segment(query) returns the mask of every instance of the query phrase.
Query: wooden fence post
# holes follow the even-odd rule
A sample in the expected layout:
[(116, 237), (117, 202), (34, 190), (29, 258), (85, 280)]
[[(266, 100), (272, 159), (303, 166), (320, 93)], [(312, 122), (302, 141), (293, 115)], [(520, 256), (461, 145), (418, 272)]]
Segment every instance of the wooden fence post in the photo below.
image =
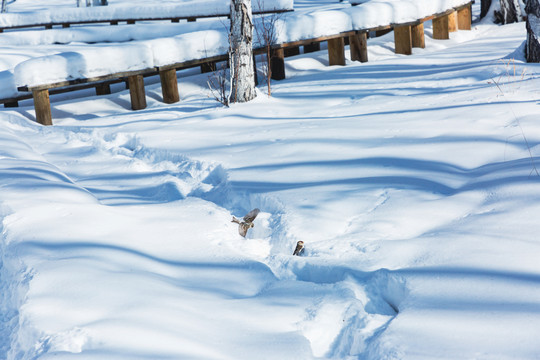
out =
[(414, 25), (411, 28), (412, 46), (418, 48), (425, 48), (424, 23), (423, 25), (422, 21), (420, 24)]
[(214, 72), (216, 71), (216, 62), (209, 62), (201, 64), (200, 69), (201, 67), (201, 73), (205, 73)]
[(444, 40), (449, 39), (449, 25), (448, 17), (447, 15), (439, 17), (435, 18), (434, 18), (432, 22), (433, 26), (433, 38), (435, 39)]
[(180, 101), (178, 89), (178, 84), (176, 74), (176, 69), (172, 69), (164, 70), (159, 70), (160, 82), (161, 82), (163, 99), (164, 103), (171, 104)]
[(350, 48), (351, 60), (353, 61), (368, 62), (367, 41), (367, 32), (362, 32), (357, 34), (351, 35), (349, 38)]
[(143, 75), (133, 75), (128, 77), (129, 89), (130, 93), (131, 103), (132, 110), (138, 110), (145, 109), (147, 105), (146, 101)]
[(376, 30), (375, 33), (375, 37), (378, 37), (383, 36), (391, 32), (393, 30), (390, 28), (388, 29)]
[(300, 48), (297, 46), (294, 47), (284, 48), (284, 56), (287, 57), (295, 56), (300, 54)]
[(469, 3), (469, 5), (459, 10), (458, 11), (458, 29), (461, 30), (471, 30), (471, 6)]
[(344, 37), (337, 38), (328, 40), (328, 50), (329, 64), (330, 66), (335, 65), (345, 65)]
[(455, 11), (448, 15), (449, 28), (448, 29), (449, 32), (456, 32), (458, 29), (457, 16), (457, 12)]
[(5, 102), (4, 104), (4, 108), (12, 108), (19, 107), (19, 104), (17, 100), (12, 100), (14, 101)]
[(42, 90), (34, 90), (32, 91), (37, 122), (43, 125), (52, 125), (52, 118), (50, 105), (49, 92), (47, 88)]
[(320, 51), (320, 43), (318, 42), (313, 42), (311, 43), (303, 46), (304, 52), (305, 53), (309, 53), (313, 52)]
[(411, 26), (407, 25), (403, 26), (399, 26), (396, 25), (394, 28), (395, 53), (397, 54), (412, 55), (412, 43), (411, 30)]
[(271, 78), (274, 80), (280, 80), (285, 79), (285, 72), (284, 51), (281, 47), (278, 49), (273, 50), (272, 55), (270, 60), (271, 74)]
[(95, 86), (96, 94), (98, 96), (111, 94), (111, 90), (110, 85), (109, 83), (102, 83), (104, 84), (99, 84)]

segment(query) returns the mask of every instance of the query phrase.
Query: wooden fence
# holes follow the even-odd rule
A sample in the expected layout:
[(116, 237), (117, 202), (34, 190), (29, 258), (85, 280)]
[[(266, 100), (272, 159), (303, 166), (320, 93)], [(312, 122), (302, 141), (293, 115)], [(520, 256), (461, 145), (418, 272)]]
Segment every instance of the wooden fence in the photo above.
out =
[[(413, 47), (425, 48), (424, 22), (432, 19), (434, 39), (449, 39), (449, 33), (454, 31), (471, 29), (471, 3), (412, 22), (346, 32), (333, 35), (274, 45), (271, 66), (273, 80), (285, 79), (285, 56), (299, 53), (299, 47), (303, 46), (305, 52), (317, 51), (320, 47), (320, 43), (327, 41), (329, 65), (345, 65), (345, 42), (350, 45), (351, 60), (364, 62), (368, 61), (367, 50), (367, 38), (369, 32), (394, 30), (395, 53), (410, 55)], [(163, 99), (164, 103), (174, 103), (180, 101), (176, 71), (202, 65), (211, 70), (215, 62), (228, 60), (228, 55), (222, 55), (175, 63), (138, 71), (109, 74), (104, 76), (28, 86), (17, 87), (19, 91), (29, 93), (25, 98), (33, 97), (37, 123), (45, 125), (52, 125), (52, 121), (49, 94), (53, 93), (78, 90), (82, 88), (95, 87), (97, 95), (110, 94), (110, 84), (116, 82), (126, 82), (129, 86), (131, 101), (131, 109), (138, 110), (146, 108), (146, 99), (144, 85), (144, 76), (155, 75), (159, 74), (162, 87)], [(18, 98), (0, 100), (7, 107), (17, 105)], [(254, 53), (264, 53), (266, 49), (255, 49)]]

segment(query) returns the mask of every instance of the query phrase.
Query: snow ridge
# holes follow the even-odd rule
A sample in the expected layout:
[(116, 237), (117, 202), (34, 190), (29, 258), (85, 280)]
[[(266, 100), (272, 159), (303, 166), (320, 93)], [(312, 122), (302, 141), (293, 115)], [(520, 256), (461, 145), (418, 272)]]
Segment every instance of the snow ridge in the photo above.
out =
[(32, 351), (32, 348), (28, 349), (20, 346), (18, 338), (21, 320), (19, 316), (19, 308), (24, 302), (29, 283), (32, 277), (31, 273), (25, 267), (15, 256), (12, 256), (8, 242), (7, 230), (4, 225), (7, 218), (4, 213), (4, 217), (0, 224), (0, 284), (2, 284), (2, 290), (0, 293), (0, 358), (5, 359), (9, 357), (14, 358), (21, 358), (21, 356), (28, 355), (27, 351)]
[(355, 270), (335, 264), (326, 266), (314, 265), (308, 258), (292, 264), (293, 270), (297, 275), (297, 280), (311, 282), (320, 286), (325, 284), (333, 289), (325, 298), (309, 310), (305, 319), (299, 326), (304, 335), (311, 342), (314, 355), (327, 358), (347, 358), (351, 357), (360, 358), (378, 359), (384, 354), (377, 354), (377, 343), (380, 336), (398, 315), (409, 292), (405, 279), (397, 273), (384, 269), (368, 272)]
[[(181, 155), (162, 150), (148, 148), (134, 135), (121, 133), (107, 134), (98, 130), (74, 132), (67, 130), (59, 133), (52, 146), (63, 145), (72, 156), (70, 162), (62, 161), (53, 150), (46, 154), (47, 161), (55, 164), (73, 180), (76, 184), (92, 193), (102, 204), (115, 206), (136, 203), (164, 203), (184, 199), (188, 197), (199, 197), (209, 201), (221, 197), (221, 193), (227, 192), (227, 174), (219, 164), (196, 161)], [(110, 160), (103, 162), (104, 157)]]

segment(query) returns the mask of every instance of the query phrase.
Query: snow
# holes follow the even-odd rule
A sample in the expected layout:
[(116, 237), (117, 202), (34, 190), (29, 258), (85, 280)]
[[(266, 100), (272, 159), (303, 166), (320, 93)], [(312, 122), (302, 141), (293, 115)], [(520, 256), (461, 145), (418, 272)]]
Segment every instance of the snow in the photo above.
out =
[[(76, 8), (73, 1), (66, 2), (61, 6), (53, 6), (48, 8), (34, 9), (30, 11), (17, 11), (17, 3), (14, 4), (13, 9), (9, 7), (10, 12), (0, 15), (0, 27), (12, 27), (51, 23), (105, 21), (121, 19), (145, 19), (182, 18), (200, 16), (198, 17), (229, 14), (230, 0), (185, 0), (183, 1), (168, 1), (156, 3), (140, 2), (136, 4), (125, 1), (111, 1), (110, 6), (103, 6)], [(264, 11), (287, 10), (293, 9), (293, 0), (270, 0), (260, 1), (254, 0), (252, 9), (257, 12)]]
[[(52, 95), (53, 127), (36, 125), (32, 101), (23, 101), (20, 108), (0, 108), (0, 359), (537, 359), (540, 355), (540, 273), (538, 269), (539, 187), (538, 65), (523, 63), (524, 23), (497, 26), (486, 20), (474, 23), (472, 30), (451, 33), (451, 40), (432, 40), (430, 22), (426, 23), (426, 49), (414, 49), (411, 57), (393, 54), (393, 34), (368, 40), (369, 62), (328, 67), (327, 50), (286, 58), (287, 80), (272, 83), (273, 97), (264, 95), (265, 83), (255, 101), (225, 108), (212, 99), (206, 84), (209, 75), (193, 70), (178, 72), (181, 103), (163, 104), (159, 77), (146, 78), (147, 110), (130, 111), (129, 92), (119, 85), (112, 94), (98, 97), (91, 91)], [(37, 31), (22, 31), (27, 43), (42, 42), (40, 46), (1, 44), (0, 51), (28, 60), (73, 51), (116, 51), (117, 46), (138, 47), (119, 66), (127, 66), (144, 52), (146, 61), (156, 63), (153, 51), (174, 53), (184, 39), (172, 34), (116, 44), (53, 44)], [(241, 217), (255, 207), (262, 209), (246, 239), (239, 236), (231, 216)], [(295, 5), (307, 12), (341, 13), (338, 2), (299, 0)], [(306, 243), (305, 256), (291, 256), (298, 240)], [(186, 44), (206, 41), (197, 27)], [(168, 25), (136, 24), (138, 28), (167, 31)], [(63, 62), (53, 73), (69, 70), (72, 62)], [(38, 8), (43, 3), (25, 0)]]

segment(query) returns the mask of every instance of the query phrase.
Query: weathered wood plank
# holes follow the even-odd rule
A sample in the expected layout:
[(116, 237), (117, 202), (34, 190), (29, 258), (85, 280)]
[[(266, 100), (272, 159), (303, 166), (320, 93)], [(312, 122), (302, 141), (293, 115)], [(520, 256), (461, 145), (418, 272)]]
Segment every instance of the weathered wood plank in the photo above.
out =
[(448, 15), (444, 15), (433, 19), (433, 37), (434, 39), (443, 40), (449, 39), (449, 22)]
[(420, 24), (414, 25), (411, 28), (412, 46), (418, 48), (425, 48), (425, 40), (424, 23), (418, 23)]
[(448, 29), (449, 32), (457, 32), (458, 30), (458, 20), (457, 11), (454, 11), (448, 15), (449, 28)]
[(142, 75), (157, 74), (156, 68), (149, 68), (144, 70), (136, 71), (122, 72), (96, 77), (87, 78), (62, 81), (46, 84), (31, 86), (23, 86), (17, 87), (18, 91), (27, 92), (35, 90), (48, 89), (58, 88), (75, 85), (91, 83), (110, 80), (114, 80), (135, 75)]
[(270, 62), (271, 74), (271, 79), (276, 80), (281, 80), (285, 79), (285, 68), (284, 55), (284, 51), (281, 47), (280, 49), (274, 49), (271, 58)]
[(8, 102), (5, 102), (4, 105), (5, 108), (14, 108), (19, 106), (19, 105), (18, 101), (12, 101)]
[(345, 65), (345, 59), (344, 40), (343, 36), (338, 38), (328, 40), (328, 52), (329, 64), (330, 66), (337, 65)]
[(131, 103), (132, 110), (141, 110), (147, 107), (144, 84), (144, 79), (142, 75), (133, 75), (128, 77), (129, 89), (130, 93)]
[(228, 55), (224, 54), (225, 55), (221, 55), (210, 57), (209, 57), (202, 59), (196, 59), (177, 63), (171, 64), (164, 66), (160, 67), (161, 70), (174, 68), (175, 69), (182, 69), (199, 66), (206, 63), (213, 62), (227, 61), (228, 59)]
[(300, 55), (300, 50), (299, 46), (292, 46), (294, 47), (290, 47), (284, 48), (284, 56), (287, 57), (295, 56)]
[(200, 69), (201, 67), (201, 73), (205, 73), (214, 72), (216, 71), (216, 62), (206, 62), (202, 64), (201, 63)]
[(391, 32), (392, 30), (392, 28), (390, 27), (387, 28), (378, 30), (375, 30), (375, 37), (378, 37), (383, 36)]
[(367, 32), (363, 32), (349, 36), (350, 49), (351, 59), (353, 61), (368, 62), (367, 41)]
[(37, 122), (43, 125), (49, 126), (52, 125), (52, 118), (50, 105), (49, 92), (47, 88), (42, 90), (37, 90), (33, 91), (33, 98), (36, 117)]
[(412, 53), (412, 45), (411, 26), (394, 26), (394, 32), (395, 52), (396, 54), (411, 55)]
[(100, 83), (95, 86), (96, 94), (99, 96), (112, 94), (111, 93), (110, 83)]
[(469, 3), (469, 5), (458, 10), (458, 14), (457, 18), (458, 24), (458, 29), (461, 30), (471, 30), (471, 23), (472, 17), (471, 10), (471, 6)]
[(304, 53), (311, 53), (313, 52), (320, 51), (320, 43), (318, 42), (311, 42), (311, 43), (303, 45)]
[(164, 103), (171, 104), (180, 101), (180, 98), (178, 90), (178, 83), (176, 75), (176, 69), (169, 69), (167, 70), (163, 70), (159, 71), (160, 79), (161, 82), (163, 99)]
[[(275, 48), (285, 48), (297, 46), (302, 46), (310, 44), (314, 42), (319, 42), (327, 41), (333, 39), (343, 38), (352, 35), (356, 33), (356, 31), (347, 31), (349, 32), (345, 32), (337, 34), (309, 39), (301, 40), (280, 44), (273, 46)], [(263, 50), (264, 53), (264, 49), (260, 49)]]

